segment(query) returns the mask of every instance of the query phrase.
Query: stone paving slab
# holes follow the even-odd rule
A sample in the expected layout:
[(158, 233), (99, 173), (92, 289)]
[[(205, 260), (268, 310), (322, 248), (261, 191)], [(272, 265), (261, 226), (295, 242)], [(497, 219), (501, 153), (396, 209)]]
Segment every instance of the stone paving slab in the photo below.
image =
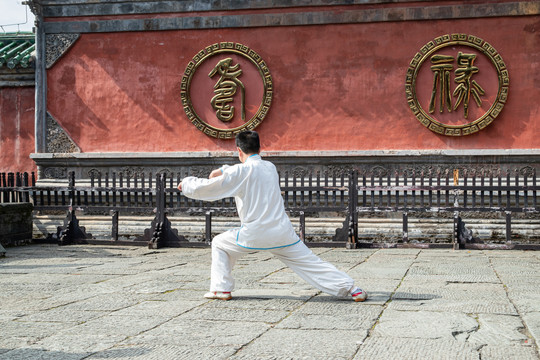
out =
[(444, 282), (437, 280), (430, 282), (413, 280), (406, 278), (401, 285), (398, 291), (394, 294), (392, 303), (388, 307), (389, 309), (414, 311), (413, 310), (458, 312), (471, 313), (492, 313), (517, 315), (517, 313), (513, 304), (508, 300), (508, 296), (502, 284), (486, 283), (468, 283)]
[(472, 333), (478, 330), (479, 326), (477, 320), (471, 315), (460, 313), (419, 311), (399, 311), (388, 309), (382, 315), (372, 333), (374, 336), (385, 337), (392, 337), (409, 338), (459, 340), (463, 341)]
[(518, 316), (514, 316), (494, 314), (478, 314), (476, 319), (478, 323), (478, 330), (472, 334), (467, 340), (472, 343), (495, 345), (500, 347), (504, 345), (523, 344), (528, 344), (528, 336), (523, 333), (524, 327), (523, 323)]
[(122, 344), (128, 345), (139, 344), (150, 344), (173, 345), (198, 347), (217, 346), (242, 346), (252, 342), (270, 329), (272, 326), (261, 321), (245, 321), (201, 320), (185, 319), (178, 317), (171, 320), (161, 325), (125, 340)]
[(219, 321), (230, 321), (234, 322), (239, 321), (243, 321), (262, 322), (268, 324), (276, 324), (288, 316), (290, 312), (283, 310), (253, 309), (231, 308), (222, 308), (200, 307), (180, 316), (179, 319), (186, 321), (202, 319), (202, 320)]
[(330, 330), (294, 329), (270, 329), (257, 339), (241, 349), (229, 359), (318, 359), (322, 360), (333, 359), (349, 359), (353, 357), (357, 350), (357, 343), (366, 336), (367, 331), (349, 330)]
[(153, 360), (176, 359), (214, 359), (219, 360), (224, 359), (228, 359), (232, 356), (239, 350), (240, 346), (207, 346), (203, 347), (191, 346), (165, 345), (157, 345), (143, 344), (145, 345), (122, 346), (118, 346), (88, 357), (84, 359), (138, 359)]
[(361, 311), (357, 311), (347, 314), (340, 311), (340, 315), (328, 312), (312, 314), (301, 312), (296, 312), (291, 315), (276, 325), (276, 328), (291, 329), (335, 330), (346, 330), (357, 331), (362, 330), (367, 332), (380, 315), (382, 311), (382, 307), (378, 306), (364, 306)]
[[(83, 359), (92, 354), (102, 352), (108, 350), (116, 344), (126, 339), (126, 336), (122, 334), (102, 334), (98, 332), (91, 334), (79, 334), (75, 332), (73, 333), (59, 333), (41, 340), (31, 345), (29, 348), (37, 351), (42, 350), (48, 352), (57, 353), (57, 359), (64, 359), (61, 354), (65, 354), (69, 359), (73, 356)], [(8, 356), (12, 354), (7, 353)]]
[(479, 351), (482, 359), (497, 360), (534, 360), (538, 359), (538, 354), (533, 346), (504, 346), (489, 345), (482, 347)]
[(182, 248), (151, 250), (141, 247), (119, 246), (72, 246), (32, 245), (7, 249), (6, 256), (0, 259), (0, 360), (35, 359), (73, 360), (92, 359), (350, 359), (540, 359), (538, 348), (540, 340), (540, 253), (528, 251), (455, 251), (447, 249), (357, 249), (314, 248), (314, 252), (350, 275), (370, 294), (366, 303), (353, 303), (350, 298), (334, 297), (320, 292), (304, 282), (270, 254), (263, 252), (250, 253), (238, 261), (234, 272), (237, 288), (231, 301), (208, 300), (202, 297), (209, 285), (210, 248)]
[(362, 343), (353, 360), (375, 359), (380, 360), (393, 360), (397, 359), (404, 360), (435, 359), (454, 360), (479, 360), (479, 353), (477, 347), (471, 344), (449, 339), (423, 339), (384, 337), (371, 336)]

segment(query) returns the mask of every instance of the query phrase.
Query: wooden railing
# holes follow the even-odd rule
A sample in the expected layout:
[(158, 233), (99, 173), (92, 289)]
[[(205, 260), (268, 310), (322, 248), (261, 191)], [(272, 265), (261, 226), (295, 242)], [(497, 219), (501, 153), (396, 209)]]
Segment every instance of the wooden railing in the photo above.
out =
[[(120, 214), (134, 213), (154, 215), (154, 219), (143, 235), (137, 237), (132, 242), (138, 244), (146, 243), (152, 248), (167, 246), (180, 246), (187, 243), (177, 230), (173, 228), (168, 218), (169, 214), (204, 214), (206, 218), (205, 231), (205, 239), (207, 243), (211, 241), (212, 233), (212, 218), (214, 214), (236, 213), (236, 207), (233, 197), (213, 202), (189, 199), (176, 189), (181, 175), (171, 176), (160, 174), (155, 176), (124, 178), (120, 175), (93, 177), (76, 184), (74, 174), (70, 172), (67, 186), (36, 186), (33, 174), (32, 183), (7, 181), (0, 189), (10, 201), (32, 201), (35, 211), (43, 212), (63, 210), (68, 211), (63, 226), (59, 226), (52, 238), (62, 245), (79, 242), (90, 243), (100, 242), (88, 234), (77, 218), (77, 212), (111, 214), (111, 241), (119, 243), (118, 228)], [(319, 212), (348, 212), (348, 203), (349, 181), (342, 176), (338, 177), (318, 173), (301, 177), (291, 177), (286, 172), (280, 180), (286, 211), (299, 216), (300, 224), (300, 237), (305, 240), (305, 217)], [(347, 221), (333, 239), (337, 243), (347, 241), (348, 231)], [(8, 174), (7, 178), (18, 177), (25, 178), (24, 174)]]
[(500, 172), (487, 174), (479, 173), (468, 174), (466, 171), (461, 178), (457, 170), (452, 174), (398, 173), (377, 178), (372, 175), (353, 175), (354, 186), (357, 190), (353, 196), (359, 196), (352, 201), (357, 204), (351, 215), (353, 237), (358, 238), (358, 214), (373, 212), (401, 212), (403, 217), (403, 242), (408, 243), (408, 220), (409, 214), (427, 212), (434, 214), (448, 212), (452, 213), (454, 218), (454, 228), (453, 239), (454, 247), (463, 248), (467, 241), (471, 240), (460, 214), (474, 212), (482, 213), (493, 212), (504, 214), (506, 221), (506, 240), (511, 242), (511, 225), (512, 213), (539, 213), (538, 194), (539, 188), (535, 171), (531, 170), (530, 174), (519, 175), (516, 170), (514, 176), (508, 171), (504, 176)]
[[(419, 213), (430, 213), (435, 217), (441, 213), (452, 213), (454, 223), (453, 244), (454, 248), (464, 248), (470, 237), (461, 216), (473, 212), (481, 213), (492, 212), (503, 214), (506, 221), (506, 240), (512, 241), (512, 213), (539, 213), (538, 192), (540, 188), (537, 182), (536, 173), (533, 169), (528, 173), (457, 173), (417, 173), (404, 172), (379, 176), (369, 173), (334, 174), (315, 172), (292, 175), (286, 172), (280, 175), (280, 184), (286, 210), (291, 214), (300, 217), (300, 238), (305, 239), (305, 217), (321, 213), (338, 213), (345, 217), (342, 228), (337, 229), (331, 244), (335, 245), (345, 243), (349, 249), (371, 245), (359, 240), (359, 217), (375, 213), (402, 213), (403, 235), (399, 242), (409, 243), (408, 218)], [(236, 212), (234, 200), (230, 198), (214, 202), (208, 202), (189, 199), (175, 188), (181, 179), (180, 174), (169, 176), (164, 174), (128, 177), (114, 174), (94, 177), (75, 183), (74, 173), (69, 174), (67, 186), (37, 186), (34, 175), (0, 173), (0, 201), (5, 202), (32, 202), (36, 211), (68, 211), (64, 223), (53, 236), (61, 244), (80, 242), (98, 242), (79, 225), (75, 212), (108, 213), (111, 217), (111, 241), (119, 243), (118, 226), (120, 214), (151, 214), (155, 217), (149, 227), (131, 243), (146, 244), (152, 248), (167, 246), (180, 246), (186, 243), (184, 237), (171, 224), (168, 218), (169, 214), (204, 214), (206, 218), (205, 231), (205, 241), (210, 243), (212, 235), (212, 219), (215, 214), (231, 214)]]

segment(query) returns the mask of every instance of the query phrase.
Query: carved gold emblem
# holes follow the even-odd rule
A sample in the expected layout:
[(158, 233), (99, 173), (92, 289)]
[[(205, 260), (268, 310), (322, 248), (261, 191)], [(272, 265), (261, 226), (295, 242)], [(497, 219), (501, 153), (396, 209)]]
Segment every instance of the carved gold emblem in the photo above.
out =
[(239, 64), (232, 66), (232, 58), (227, 58), (219, 61), (218, 63), (210, 73), (209, 76), (211, 78), (218, 74), (221, 76), (214, 86), (214, 93), (216, 94), (211, 100), (212, 107), (216, 110), (216, 115), (218, 119), (224, 122), (231, 121), (234, 116), (234, 106), (228, 104), (233, 101), (233, 97), (236, 93), (238, 86), (241, 90), (241, 104), (242, 120), (245, 120), (245, 88), (242, 82), (237, 77), (242, 74), (242, 70), (239, 68)]
[[(454, 136), (468, 135), (479, 131), (491, 123), (499, 114), (507, 100), (509, 81), (508, 71), (502, 58), (490, 44), (475, 36), (464, 34), (442, 35), (427, 43), (413, 58), (407, 71), (406, 82), (406, 95), (409, 106), (418, 120), (430, 130), (443, 135)], [(430, 65), (422, 66), (429, 61)]]
[(258, 54), (247, 46), (238, 43), (228, 42), (223, 42), (208, 46), (193, 57), (186, 69), (181, 82), (181, 97), (182, 105), (190, 121), (200, 130), (209, 136), (225, 139), (232, 139), (240, 131), (253, 129), (261, 123), (267, 114), (271, 103), (273, 91), (272, 79), (266, 64)]

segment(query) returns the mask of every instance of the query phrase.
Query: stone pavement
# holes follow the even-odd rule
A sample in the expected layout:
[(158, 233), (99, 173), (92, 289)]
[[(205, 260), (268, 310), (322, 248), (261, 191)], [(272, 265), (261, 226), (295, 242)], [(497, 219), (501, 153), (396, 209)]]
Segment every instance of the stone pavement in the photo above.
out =
[(315, 248), (315, 252), (352, 276), (371, 296), (365, 303), (325, 295), (307, 285), (268, 253), (260, 252), (247, 255), (236, 266), (237, 289), (231, 302), (202, 299), (209, 283), (210, 250), (189, 248), (150, 250), (139, 247), (73, 246), (32, 245), (7, 249), (6, 257), (0, 259), (0, 359), (342, 359), (539, 359), (538, 344), (540, 340), (540, 252), (512, 251), (460, 251), (425, 249), (377, 249), (355, 250)]

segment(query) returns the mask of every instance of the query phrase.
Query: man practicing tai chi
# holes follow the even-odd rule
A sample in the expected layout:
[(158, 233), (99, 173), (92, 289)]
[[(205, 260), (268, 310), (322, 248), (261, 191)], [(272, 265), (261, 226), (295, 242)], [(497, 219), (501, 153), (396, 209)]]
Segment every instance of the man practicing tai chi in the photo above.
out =
[(183, 179), (178, 188), (187, 197), (200, 200), (213, 201), (229, 197), (235, 197), (238, 214), (241, 221), (241, 227), (227, 231), (215, 237), (212, 242), (212, 258), (210, 291), (203, 297), (211, 299), (228, 300), (232, 298), (231, 292), (235, 288), (232, 273), (233, 266), (240, 257), (255, 250), (269, 251), (307, 282), (322, 291), (335, 296), (346, 296), (350, 293), (355, 302), (367, 300), (367, 293), (354, 285), (352, 278), (329, 263), (322, 260), (311, 251), (301, 240), (296, 233), (285, 211), (280, 189), (278, 172), (271, 162), (263, 160), (259, 154), (260, 146), (258, 133), (254, 131), (243, 131), (236, 136), (236, 145), (241, 163), (233, 166), (224, 166), (211, 172), (209, 179), (189, 177)]

